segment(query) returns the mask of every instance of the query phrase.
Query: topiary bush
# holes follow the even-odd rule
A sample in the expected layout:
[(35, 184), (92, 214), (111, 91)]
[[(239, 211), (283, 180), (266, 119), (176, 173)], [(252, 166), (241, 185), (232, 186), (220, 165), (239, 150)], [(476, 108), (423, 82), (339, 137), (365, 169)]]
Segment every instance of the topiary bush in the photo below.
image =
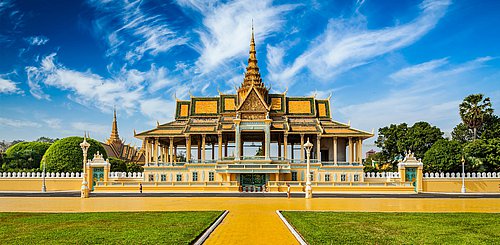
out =
[(50, 143), (42, 142), (20, 142), (8, 148), (5, 153), (5, 157), (1, 168), (5, 171), (17, 171), (26, 170), (30, 171), (34, 170), (38, 170), (41, 160), (45, 153), (51, 145)]
[(127, 165), (125, 161), (117, 158), (111, 157), (108, 159), (111, 166), (110, 167), (110, 171), (113, 172), (127, 172)]
[[(43, 161), (45, 161), (46, 167), (46, 171), (51, 172), (79, 172), (83, 171), (83, 153), (80, 145), (83, 141), (83, 137), (78, 137), (74, 136), (61, 139), (52, 144), (43, 157)], [(107, 156), (104, 148), (101, 143), (93, 139), (87, 139), (87, 141), (90, 145), (88, 152), (88, 159), (92, 159), (94, 154), (95, 154), (99, 151), (103, 156), (106, 160)], [(40, 169), (44, 166), (40, 165)]]

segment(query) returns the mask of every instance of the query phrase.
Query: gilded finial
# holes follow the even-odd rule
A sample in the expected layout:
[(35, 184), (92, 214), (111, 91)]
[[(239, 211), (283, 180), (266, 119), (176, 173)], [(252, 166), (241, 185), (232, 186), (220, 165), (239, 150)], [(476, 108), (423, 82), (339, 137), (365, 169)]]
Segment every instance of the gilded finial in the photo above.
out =
[(374, 134), (374, 128), (372, 128), (371, 133), (372, 134)]
[(158, 120), (155, 122), (157, 123), (157, 127), (159, 127), (160, 124)]
[(136, 134), (137, 134), (135, 129), (132, 131), (134, 132), (134, 136), (136, 136)]
[(332, 94), (331, 92), (327, 98), (327, 100), (330, 100), (332, 96)]
[(351, 125), (351, 121), (349, 119), (348, 124), (349, 127)]
[(285, 92), (284, 90), (283, 95), (286, 95), (288, 91), (288, 87), (286, 87)]

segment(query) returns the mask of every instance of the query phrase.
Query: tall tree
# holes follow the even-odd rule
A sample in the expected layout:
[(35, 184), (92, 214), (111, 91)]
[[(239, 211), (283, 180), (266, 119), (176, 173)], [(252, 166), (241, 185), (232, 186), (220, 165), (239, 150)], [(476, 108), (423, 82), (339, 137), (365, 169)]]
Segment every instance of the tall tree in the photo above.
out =
[(397, 125), (393, 124), (387, 127), (379, 128), (379, 135), (375, 143), (381, 150), (382, 155), (387, 162), (397, 163), (398, 157), (403, 156), (405, 151), (410, 150), (414, 152), (417, 158), (423, 158), (426, 151), (437, 141), (443, 138), (443, 133), (440, 129), (425, 122), (418, 122), (409, 128), (406, 123), (404, 123)]
[(473, 94), (468, 96), (467, 96), (459, 106), (459, 112), (463, 123), (473, 130), (473, 140), (477, 139), (477, 129), (482, 126), (485, 118), (485, 116), (493, 114), (493, 110), (491, 107), (491, 102), (489, 97), (486, 97), (482, 94)]
[(453, 140), (441, 139), (434, 143), (430, 149), (426, 152), (423, 159), (424, 167), (424, 171), (429, 172), (456, 172), (461, 170), (461, 156), (462, 151), (461, 144), (457, 141)]

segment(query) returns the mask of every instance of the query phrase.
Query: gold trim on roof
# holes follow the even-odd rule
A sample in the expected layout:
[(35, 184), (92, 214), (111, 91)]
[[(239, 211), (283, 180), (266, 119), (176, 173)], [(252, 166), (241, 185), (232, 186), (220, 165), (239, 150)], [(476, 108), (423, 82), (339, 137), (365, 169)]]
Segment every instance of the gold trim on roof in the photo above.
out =
[(190, 132), (198, 132), (211, 131), (209, 132), (215, 131), (215, 126), (191, 126), (189, 129)]
[(281, 105), (282, 103), (282, 98), (277, 97), (279, 98), (273, 97), (275, 98), (271, 98), (271, 110), (275, 110), (278, 111), (282, 109)]
[(291, 126), (292, 131), (299, 131), (304, 132), (308, 131), (306, 132), (314, 131), (314, 132), (318, 131), (316, 127), (314, 126)]
[(187, 104), (181, 104), (180, 107), (180, 117), (188, 117), (189, 115), (189, 105)]
[(325, 117), (327, 116), (326, 105), (323, 103), (318, 103), (318, 113), (319, 117)]
[(208, 101), (200, 100), (196, 100), (195, 103), (195, 114), (216, 114), (218, 113), (217, 106), (218, 105), (217, 101), (211, 101), (213, 100)]
[(307, 100), (302, 101), (290, 100), (292, 101), (288, 101), (288, 110), (290, 114), (306, 114), (311, 113), (311, 102)]

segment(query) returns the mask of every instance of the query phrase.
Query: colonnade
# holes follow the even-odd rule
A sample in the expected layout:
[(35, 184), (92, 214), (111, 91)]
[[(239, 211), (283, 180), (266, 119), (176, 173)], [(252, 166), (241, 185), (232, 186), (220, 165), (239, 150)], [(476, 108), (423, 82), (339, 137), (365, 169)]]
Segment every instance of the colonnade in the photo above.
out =
[[(178, 145), (174, 144), (174, 139), (179, 139), (179, 137), (161, 137), (161, 144), (160, 137), (151, 137), (145, 139), (145, 162), (147, 166), (152, 163), (157, 164), (160, 162), (174, 164), (177, 160), (177, 149)], [(300, 137), (300, 162), (305, 162), (306, 158), (304, 145), (308, 135), (312, 137), (308, 139), (314, 144), (314, 148), (311, 154), (311, 158), (321, 161), (321, 145), (322, 139), (332, 139), (331, 148), (327, 149), (333, 151), (333, 163), (337, 165), (339, 157), (339, 136), (323, 136), (315, 134), (310, 135), (302, 134), (298, 134)], [(350, 163), (354, 162), (361, 163), (362, 159), (362, 139), (355, 137), (341, 137), (347, 139), (346, 150), (346, 160)], [(286, 133), (279, 136), (277, 141), (278, 147), (277, 153), (278, 159), (295, 159), (294, 153), (296, 148), (294, 142), (289, 142), (289, 134)], [(227, 158), (228, 150), (228, 140), (224, 141), (222, 133), (218, 133), (216, 138), (216, 142), (212, 141), (211, 146), (212, 159), (215, 159), (215, 144), (218, 148), (217, 155), (219, 160), (223, 159), (223, 155)], [(195, 135), (200, 137), (197, 147), (199, 161), (206, 162), (206, 156), (207, 134)], [(235, 139), (234, 160), (240, 160), (243, 154), (243, 145), (241, 140), (241, 136), (236, 135)], [(191, 160), (192, 137), (193, 135), (185, 135), (185, 140), (186, 158), (186, 162)], [(270, 159), (270, 133), (266, 132), (263, 147), (264, 155), (265, 159)], [(316, 138), (316, 143), (312, 138)], [(290, 151), (288, 145), (290, 145)]]

